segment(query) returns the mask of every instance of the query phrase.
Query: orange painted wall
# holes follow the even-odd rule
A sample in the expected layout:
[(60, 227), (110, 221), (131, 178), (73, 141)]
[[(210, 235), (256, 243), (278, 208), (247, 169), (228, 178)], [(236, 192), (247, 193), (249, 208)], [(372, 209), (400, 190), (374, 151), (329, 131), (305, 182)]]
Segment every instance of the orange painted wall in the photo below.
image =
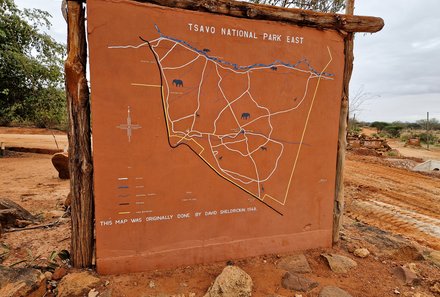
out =
[(99, 273), (122, 273), (185, 265), (331, 245), (337, 139), (343, 68), (343, 39), (338, 33), (266, 21), (248, 20), (136, 3), (128, 1), (89, 0), (87, 4), (88, 32), (90, 56), (94, 173), (95, 190), (97, 266)]

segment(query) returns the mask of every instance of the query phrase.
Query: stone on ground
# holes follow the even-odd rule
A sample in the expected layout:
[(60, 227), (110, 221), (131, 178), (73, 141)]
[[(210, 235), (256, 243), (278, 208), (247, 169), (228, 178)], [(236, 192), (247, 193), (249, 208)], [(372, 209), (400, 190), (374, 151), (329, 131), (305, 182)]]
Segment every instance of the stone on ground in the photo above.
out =
[(212, 286), (208, 290), (204, 297), (246, 297), (251, 296), (252, 292), (253, 283), (251, 277), (245, 272), (237, 266), (228, 266), (223, 269), (221, 274), (216, 278)]
[(67, 275), (67, 271), (66, 268), (62, 267), (60, 267), (56, 269), (55, 270), (52, 275), (52, 279), (57, 281), (62, 279), (63, 277)]
[(304, 277), (300, 275), (294, 273), (286, 272), (283, 277), (282, 280), (281, 285), (282, 283), (283, 288), (302, 292), (307, 292), (311, 290), (319, 285), (318, 283), (310, 279)]
[(41, 297), (45, 295), (46, 291), (46, 279), (44, 275), (41, 271), (31, 268), (12, 268), (0, 266), (0, 296), (5, 296), (22, 297), (26, 296), (37, 297)]
[(100, 279), (94, 276), (88, 272), (82, 272), (78, 273), (72, 273), (64, 276), (58, 285), (58, 297), (81, 297), (85, 295), (95, 286), (99, 284)]
[(67, 154), (65, 153), (57, 153), (53, 155), (52, 159), (52, 163), (56, 170), (58, 171), (60, 180), (61, 179), (68, 179), (70, 178), (69, 167), (69, 158)]
[(327, 286), (323, 288), (322, 288), (319, 294), (319, 297), (352, 297), (350, 294), (343, 290), (337, 287), (333, 286)]
[(277, 267), (284, 270), (288, 271), (292, 273), (311, 273), (312, 271), (306, 258), (304, 254), (297, 254), (299, 255), (294, 255), (285, 257), (280, 260), (277, 264)]
[(393, 274), (395, 277), (403, 282), (408, 285), (415, 286), (420, 284), (421, 280), (415, 272), (409, 268), (404, 266), (398, 266), (400, 267), (396, 267), (393, 271)]
[(353, 254), (358, 257), (361, 258), (366, 258), (370, 253), (368, 249), (364, 248), (359, 248), (355, 250), (354, 250)]
[(340, 255), (336, 254), (322, 254), (322, 255), (327, 261), (331, 270), (336, 273), (346, 273), (352, 268), (356, 267), (357, 263), (353, 260), (345, 256)]

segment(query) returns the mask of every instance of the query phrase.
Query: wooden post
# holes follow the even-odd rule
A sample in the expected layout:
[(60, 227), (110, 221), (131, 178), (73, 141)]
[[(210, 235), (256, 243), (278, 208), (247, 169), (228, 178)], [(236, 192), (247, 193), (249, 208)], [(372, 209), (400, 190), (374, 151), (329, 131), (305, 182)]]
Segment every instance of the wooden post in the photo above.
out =
[[(344, 205), (344, 174), (345, 158), (347, 127), (349, 112), (349, 84), (352, 74), (354, 57), (353, 52), (353, 45), (354, 33), (347, 33), (344, 42), (344, 51), (345, 57), (344, 66), (343, 87), (340, 114), (337, 158), (336, 173), (335, 198), (334, 204), (333, 225), (333, 245), (339, 241), (339, 233), (343, 223)], [(346, 15), (353, 15), (354, 11), (354, 0), (346, 0)]]
[(93, 170), (91, 150), (90, 117), (89, 91), (86, 76), (87, 50), (83, 1), (79, 0), (75, 1), (69, 0), (67, 5), (68, 15), (68, 55), (65, 65), (65, 81), (69, 121), (68, 139), (69, 143), (70, 188), (72, 196), (71, 209), (71, 259), (74, 267), (81, 268), (92, 266), (93, 252), (93, 181), (92, 177)]

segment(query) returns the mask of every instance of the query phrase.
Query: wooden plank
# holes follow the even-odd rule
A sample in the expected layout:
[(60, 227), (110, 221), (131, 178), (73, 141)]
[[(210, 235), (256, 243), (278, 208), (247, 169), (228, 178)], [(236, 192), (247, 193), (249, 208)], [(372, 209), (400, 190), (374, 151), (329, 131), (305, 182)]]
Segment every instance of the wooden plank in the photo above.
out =
[[(340, 231), (343, 223), (344, 205), (344, 176), (345, 154), (347, 142), (346, 140), (349, 108), (349, 85), (352, 73), (354, 57), (353, 53), (354, 39), (354, 33), (348, 33), (344, 40), (344, 56), (345, 54), (344, 69), (343, 86), (340, 113), (338, 144), (336, 172), (335, 193), (333, 222), (333, 244), (337, 243), (339, 240)], [(346, 0), (346, 14), (354, 14), (354, 0)]]
[(72, 194), (71, 213), (72, 220), (71, 237), (71, 258), (75, 268), (91, 267), (93, 256), (93, 178), (93, 170), (91, 150), (90, 113), (89, 91), (86, 76), (87, 51), (84, 11), (82, 1), (68, 1), (68, 55), (65, 65), (66, 93), (67, 99), (69, 122), (68, 140), (69, 144), (70, 188)]
[(277, 21), (285, 22), (301, 26), (313, 27), (320, 29), (332, 29), (347, 32), (367, 32), (372, 33), (380, 31), (384, 27), (384, 22), (381, 18), (366, 16), (358, 16), (316, 12), (290, 8), (283, 8), (275, 6), (256, 4), (244, 2), (221, 0), (216, 1), (208, 0), (195, 1), (193, 0), (132, 0), (136, 2), (149, 3), (170, 7), (197, 11), (201, 11), (242, 18)]

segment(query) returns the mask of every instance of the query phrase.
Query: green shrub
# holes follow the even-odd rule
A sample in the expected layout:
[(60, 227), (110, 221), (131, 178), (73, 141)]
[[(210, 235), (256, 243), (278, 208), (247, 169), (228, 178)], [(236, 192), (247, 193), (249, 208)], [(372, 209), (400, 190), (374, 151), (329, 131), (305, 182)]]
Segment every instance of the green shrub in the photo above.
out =
[(396, 138), (400, 136), (400, 131), (404, 128), (400, 126), (390, 125), (383, 128), (383, 131), (391, 137), (394, 138)]

